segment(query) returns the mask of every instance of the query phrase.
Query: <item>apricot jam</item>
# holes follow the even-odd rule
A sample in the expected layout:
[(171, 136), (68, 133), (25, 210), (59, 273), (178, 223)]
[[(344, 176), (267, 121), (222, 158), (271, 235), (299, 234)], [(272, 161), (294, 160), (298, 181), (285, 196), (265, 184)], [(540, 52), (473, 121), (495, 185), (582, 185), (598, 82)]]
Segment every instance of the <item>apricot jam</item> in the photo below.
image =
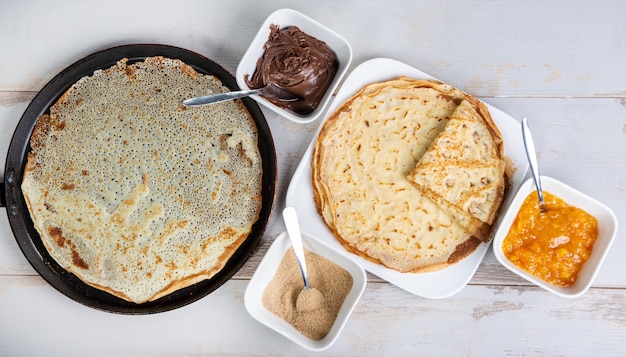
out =
[(564, 201), (556, 196), (544, 191), (544, 197), (547, 209), (545, 213), (540, 213), (536, 191), (527, 196), (520, 208), (519, 212), (503, 242), (502, 248), (505, 256), (515, 265), (545, 281), (557, 286), (565, 287), (573, 284), (584, 264), (590, 256), (593, 245), (598, 236), (598, 228), (596, 218), (581, 209), (569, 205)]

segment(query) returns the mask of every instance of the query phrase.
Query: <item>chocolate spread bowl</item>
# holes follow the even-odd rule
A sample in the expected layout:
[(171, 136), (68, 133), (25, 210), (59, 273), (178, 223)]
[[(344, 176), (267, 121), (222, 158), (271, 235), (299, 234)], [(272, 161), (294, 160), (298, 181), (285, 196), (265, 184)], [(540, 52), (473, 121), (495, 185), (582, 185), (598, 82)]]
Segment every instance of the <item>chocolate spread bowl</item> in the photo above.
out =
[[(295, 26), (305, 34), (325, 43), (335, 54), (337, 63), (335, 76), (326, 76), (318, 65), (311, 66), (305, 65), (278, 63), (268, 63), (274, 73), (282, 70), (282, 75), (266, 75), (266, 80), (272, 79), (280, 82), (287, 88), (292, 87), (295, 94), (306, 97), (301, 103), (295, 102), (288, 106), (283, 103), (274, 104), (270, 100), (258, 95), (251, 96), (260, 104), (282, 116), (297, 123), (308, 123), (318, 119), (327, 108), (331, 98), (348, 69), (352, 60), (352, 50), (350, 45), (343, 37), (312, 19), (294, 10), (288, 9), (280, 9), (271, 14), (264, 22), (239, 64), (236, 73), (237, 84), (242, 90), (253, 89), (245, 78), (252, 79), (256, 71), (259, 60), (265, 53), (265, 45), (268, 40), (272, 25), (276, 25), (280, 29)], [(311, 84), (327, 86), (326, 90), (317, 98), (312, 93)], [(323, 59), (325, 55), (313, 56), (314, 62)], [(331, 77), (330, 84), (323, 84)], [(275, 59), (286, 58), (279, 55)], [(310, 83), (307, 87), (301, 83)], [(316, 72), (320, 72), (321, 76)]]
[(269, 85), (277, 85), (300, 98), (295, 101), (286, 101), (270, 96), (262, 95), (277, 106), (293, 111), (299, 114), (306, 115), (314, 111), (318, 106), (335, 77), (339, 62), (334, 51), (324, 42), (305, 33), (296, 26), (289, 26), (281, 28), (276, 24), (271, 24), (270, 33), (267, 41), (264, 45), (264, 54), (258, 59), (256, 68), (253, 75), (245, 75), (244, 78), (247, 86), (254, 89), (264, 88)]

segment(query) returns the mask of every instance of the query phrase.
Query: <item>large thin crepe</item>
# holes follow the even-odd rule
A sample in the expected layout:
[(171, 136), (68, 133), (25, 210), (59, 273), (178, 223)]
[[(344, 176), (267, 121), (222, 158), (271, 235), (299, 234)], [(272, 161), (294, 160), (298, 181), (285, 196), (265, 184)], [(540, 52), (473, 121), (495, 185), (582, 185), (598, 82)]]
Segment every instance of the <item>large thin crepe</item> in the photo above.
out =
[(213, 92), (228, 91), (216, 77), (196, 73), (194, 69), (180, 61), (161, 57), (153, 57), (133, 64), (124, 59), (111, 68), (100, 70), (74, 84), (45, 115), (39, 118), (33, 133), (22, 188), (34, 225), (48, 251), (57, 263), (90, 285), (132, 302), (140, 303), (151, 301), (214, 275), (219, 272), (248, 235), (260, 212), (261, 200), (261, 158), (258, 150), (256, 125), (241, 101), (232, 101), (209, 107), (186, 108), (180, 103), (183, 99)]

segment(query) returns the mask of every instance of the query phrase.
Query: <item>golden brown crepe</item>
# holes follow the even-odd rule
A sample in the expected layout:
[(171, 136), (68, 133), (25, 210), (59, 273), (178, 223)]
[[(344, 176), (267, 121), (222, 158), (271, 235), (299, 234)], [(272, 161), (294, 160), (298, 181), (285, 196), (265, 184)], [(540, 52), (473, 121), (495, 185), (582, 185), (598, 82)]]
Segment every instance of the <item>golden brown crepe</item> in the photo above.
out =
[(332, 232), (347, 249), (365, 258), (402, 272), (412, 272), (434, 270), (453, 264), (474, 251), (480, 242), (453, 220), (450, 216), (416, 188), (406, 177), (442, 129), (458, 105), (465, 97), (464, 93), (441, 82), (417, 80), (404, 77), (394, 80), (368, 85), (339, 107), (323, 125), (314, 148), (312, 160), (312, 179), (317, 209)]
[(489, 232), (504, 196), (506, 180), (505, 173), (505, 163), (503, 159), (503, 142), (501, 134), (493, 122), (487, 108), (479, 100), (470, 99), (462, 101), (448, 121), (446, 126), (426, 152), (420, 159), (408, 177), (424, 194), (452, 216), (456, 222), (482, 241), (489, 241)]
[(178, 60), (154, 56), (132, 65), (125, 58), (111, 68), (100, 70), (74, 84), (38, 121), (33, 133), (22, 188), (33, 222), (51, 256), (65, 269), (73, 273), (86, 283), (129, 301), (140, 303), (157, 299), (179, 289), (208, 278), (219, 272), (248, 235), (260, 212), (262, 170), (255, 123), (241, 101), (231, 101), (208, 107), (186, 108), (180, 103), (183, 99), (213, 92), (228, 91), (216, 77), (199, 74), (190, 66)]

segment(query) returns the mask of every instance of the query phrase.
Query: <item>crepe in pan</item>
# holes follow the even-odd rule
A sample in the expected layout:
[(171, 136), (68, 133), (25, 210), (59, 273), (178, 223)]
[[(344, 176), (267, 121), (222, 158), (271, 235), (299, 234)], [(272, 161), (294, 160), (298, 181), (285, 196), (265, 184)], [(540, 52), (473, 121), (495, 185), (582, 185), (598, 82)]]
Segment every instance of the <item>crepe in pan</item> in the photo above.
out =
[(34, 225), (51, 257), (61, 266), (88, 284), (131, 302), (142, 303), (155, 300), (177, 290), (211, 277), (221, 270), (240, 245), (246, 240), (260, 212), (262, 165), (257, 140), (257, 129), (252, 117), (239, 100), (208, 107), (186, 108), (180, 103), (185, 98), (228, 90), (216, 77), (197, 73), (192, 67), (178, 60), (161, 57), (151, 57), (131, 65), (125, 58), (110, 68), (99, 70), (75, 83), (37, 122), (30, 141), (31, 147), (21, 187)]

